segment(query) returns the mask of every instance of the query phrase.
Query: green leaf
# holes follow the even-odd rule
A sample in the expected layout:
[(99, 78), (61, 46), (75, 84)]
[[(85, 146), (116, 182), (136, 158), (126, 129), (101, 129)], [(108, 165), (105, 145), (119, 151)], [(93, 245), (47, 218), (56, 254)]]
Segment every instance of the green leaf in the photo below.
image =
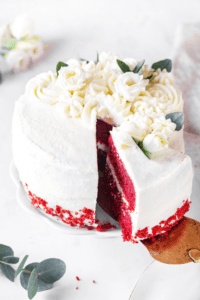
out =
[(15, 271), (11, 266), (6, 264), (0, 263), (1, 268), (2, 272), (10, 281), (14, 282), (15, 272)]
[(140, 141), (138, 144), (138, 145), (143, 152), (147, 157), (148, 158), (150, 159), (151, 157), (151, 152), (150, 152), (146, 149), (145, 148), (143, 145), (143, 141)]
[(133, 71), (133, 73), (139, 73), (145, 62), (145, 60), (143, 60), (137, 64)]
[[(23, 288), (27, 290), (28, 288), (28, 284), (30, 276), (30, 275), (31, 274), (24, 272), (27, 271), (32, 272), (33, 270), (38, 264), (37, 262), (29, 264), (25, 267), (25, 271), (23, 269), (22, 273), (20, 275), (20, 282)], [(53, 284), (49, 284), (44, 282), (38, 278), (38, 290), (36, 291), (40, 292), (52, 288)]]
[(61, 68), (61, 67), (65, 67), (69, 66), (65, 63), (60, 61), (59, 63), (58, 61), (56, 68), (57, 75), (58, 77), (58, 73)]
[(85, 59), (81, 58), (80, 57), (80, 61), (86, 61), (86, 62), (88, 65), (89, 61)]
[(31, 273), (28, 285), (28, 295), (29, 299), (31, 299), (36, 295), (38, 288), (38, 283), (37, 272), (35, 268), (34, 268), (32, 272)]
[(6, 256), (13, 256), (14, 254), (14, 253), (11, 247), (1, 244), (0, 245), (0, 260), (1, 260)]
[(163, 69), (165, 69), (168, 71), (166, 72), (171, 72), (172, 66), (172, 61), (169, 59), (164, 59), (166, 60), (159, 61), (153, 64), (151, 67), (152, 68), (155, 70), (158, 70), (156, 69), (160, 68), (162, 72)]
[(173, 112), (175, 113), (170, 113), (165, 116), (166, 119), (169, 119), (170, 118), (172, 122), (176, 124), (176, 126), (175, 130), (177, 131), (181, 130), (182, 127), (184, 123), (184, 114), (181, 112)]
[(19, 258), (18, 257), (10, 256), (5, 256), (3, 259), (3, 261), (11, 264), (15, 264), (19, 262)]
[(2, 43), (4, 47), (5, 48), (9, 50), (13, 50), (16, 46), (17, 40), (14, 38), (7, 39), (9, 40), (3, 38), (2, 41)]
[(123, 73), (130, 72), (131, 72), (131, 71), (128, 65), (124, 63), (124, 62), (117, 59), (117, 62), (119, 66)]
[(53, 283), (58, 280), (64, 275), (66, 270), (66, 266), (64, 262), (62, 260), (54, 258), (50, 258), (43, 261), (37, 265), (36, 269), (38, 276), (38, 278), (46, 283)]
[(99, 53), (97, 51), (97, 59), (96, 63), (100, 62), (99, 61)]
[(132, 137), (132, 138), (137, 145), (138, 145), (139, 141), (136, 141), (136, 139)]
[(21, 271), (22, 270), (25, 263), (28, 257), (28, 255), (26, 255), (21, 262), (17, 269), (15, 273), (15, 277), (17, 277), (17, 276)]

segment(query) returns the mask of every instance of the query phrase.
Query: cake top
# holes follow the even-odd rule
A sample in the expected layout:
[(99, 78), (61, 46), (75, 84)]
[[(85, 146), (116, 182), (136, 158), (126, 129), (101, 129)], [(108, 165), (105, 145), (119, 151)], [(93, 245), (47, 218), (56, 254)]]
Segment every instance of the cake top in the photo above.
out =
[(153, 64), (151, 68), (144, 64), (145, 61), (139, 62), (132, 58), (128, 58), (121, 60), (117, 54), (104, 52), (97, 56), (97, 61), (91, 61), (71, 59), (64, 63), (60, 62), (57, 66), (57, 74), (51, 71), (37, 75), (27, 83), (25, 93), (26, 98), (31, 101), (41, 101), (46, 105), (55, 105), (68, 118), (81, 118), (86, 126), (93, 124), (96, 117), (101, 118), (111, 124), (118, 126), (127, 132), (138, 142), (143, 142), (145, 146), (152, 152), (159, 151), (168, 148), (170, 136), (177, 130), (177, 125), (169, 118), (165, 116), (172, 113), (181, 113), (183, 109), (183, 101), (180, 91), (175, 88), (174, 81), (174, 77), (171, 71), (171, 60), (166, 60)]

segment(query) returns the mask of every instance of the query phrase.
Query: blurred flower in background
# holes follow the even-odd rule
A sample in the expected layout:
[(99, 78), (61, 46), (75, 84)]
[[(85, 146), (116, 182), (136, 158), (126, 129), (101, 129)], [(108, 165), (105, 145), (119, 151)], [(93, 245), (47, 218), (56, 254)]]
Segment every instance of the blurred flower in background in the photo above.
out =
[(0, 73), (4, 73), (12, 71), (17, 72), (26, 70), (31, 67), (31, 64), (36, 61), (43, 55), (45, 46), (42, 42), (39, 37), (33, 35), (34, 22), (28, 15), (27, 13), (23, 13), (18, 15), (12, 23), (8, 25), (4, 25), (0, 26)]

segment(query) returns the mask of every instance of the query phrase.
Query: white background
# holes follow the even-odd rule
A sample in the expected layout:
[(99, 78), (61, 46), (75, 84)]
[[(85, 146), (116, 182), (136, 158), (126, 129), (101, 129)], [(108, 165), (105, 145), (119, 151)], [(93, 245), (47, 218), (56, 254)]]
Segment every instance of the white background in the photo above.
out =
[[(138, 1), (128, 0), (107, 0), (96, 1), (88, 0), (81, 1), (75, 0), (62, 1), (38, 0), (30, 1), (20, 0), (16, 1), (0, 0), (0, 25), (11, 23), (15, 16), (24, 11), (28, 12), (35, 21), (34, 35), (39, 35), (48, 46), (49, 54), (46, 59), (30, 70), (16, 74), (5, 76), (0, 88), (0, 210), (0, 243), (11, 246), (14, 250), (16, 256), (22, 257), (29, 253), (29, 259), (27, 263), (38, 262), (46, 258), (55, 257), (64, 260), (67, 266), (67, 271), (64, 277), (54, 285), (54, 289), (37, 294), (36, 299), (60, 300), (64, 299), (75, 300), (101, 300), (128, 300), (134, 285), (145, 268), (152, 260), (147, 251), (142, 244), (123, 243), (121, 238), (101, 239), (86, 237), (72, 237), (52, 229), (41, 219), (25, 213), (17, 203), (15, 194), (16, 189), (9, 175), (9, 165), (12, 159), (11, 140), (11, 125), (14, 103), (24, 91), (25, 84), (32, 77), (43, 71), (54, 70), (58, 61), (65, 61), (70, 58), (82, 57), (88, 59), (96, 59), (96, 52), (108, 51), (117, 52), (122, 58), (133, 57), (138, 60), (146, 59), (146, 63), (150, 64), (161, 59), (170, 57), (173, 50), (176, 26), (182, 22), (187, 23), (200, 22), (200, 0), (180, 1), (175, 1), (142, 0)], [(26, 292), (20, 285), (18, 277), (15, 283), (10, 283), (0, 272), (0, 297), (5, 300), (18, 299), (28, 299)], [(200, 220), (198, 212), (200, 208), (193, 191), (193, 203), (189, 216)], [(194, 186), (198, 194), (198, 178), (197, 176)], [(192, 152), (190, 146), (186, 145), (187, 152)], [(81, 282), (76, 281), (75, 276), (80, 276)], [(96, 280), (96, 285), (91, 281)]]

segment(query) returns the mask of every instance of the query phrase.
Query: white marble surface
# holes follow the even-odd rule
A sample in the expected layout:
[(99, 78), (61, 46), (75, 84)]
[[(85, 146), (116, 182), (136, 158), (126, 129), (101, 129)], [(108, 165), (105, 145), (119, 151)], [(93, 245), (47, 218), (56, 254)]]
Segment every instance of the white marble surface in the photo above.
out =
[[(9, 164), (12, 159), (11, 142), (11, 121), (15, 102), (24, 91), (24, 87), (28, 79), (41, 72), (54, 69), (59, 60), (64, 61), (70, 58), (79, 56), (90, 59), (96, 58), (96, 51), (115, 51), (123, 57), (132, 56), (139, 60), (145, 58), (148, 64), (170, 56), (173, 50), (176, 26), (180, 23), (200, 22), (200, 0), (182, 1), (173, 1), (143, 0), (139, 1), (127, 0), (94, 1), (90, 0), (80, 1), (76, 0), (60, 1), (37, 0), (33, 1), (17, 0), (0, 0), (0, 24), (10, 23), (17, 14), (26, 11), (36, 20), (35, 34), (40, 35), (49, 47), (50, 52), (46, 59), (32, 69), (22, 73), (5, 76), (0, 88), (0, 99), (1, 103), (0, 116), (0, 187), (0, 199), (1, 203), (0, 216), (0, 243), (11, 246), (17, 256), (22, 258), (25, 254), (29, 254), (28, 263), (40, 261), (46, 258), (55, 257), (64, 260), (67, 266), (67, 270), (65, 276), (55, 284), (54, 289), (36, 294), (36, 299), (47, 300), (81, 300), (96, 300), (100, 299), (111, 300), (128, 300), (134, 285), (143, 271), (152, 259), (142, 244), (133, 245), (129, 243), (123, 243), (120, 238), (101, 239), (88, 237), (70, 236), (52, 229), (41, 220), (25, 213), (16, 201), (16, 188), (9, 175)], [(189, 216), (200, 221), (199, 180), (200, 176), (199, 172), (200, 160), (198, 155), (199, 149), (197, 143), (198, 136), (186, 135), (186, 152), (192, 155), (196, 171), (193, 195), (193, 202)], [(0, 274), (1, 299), (7, 300), (16, 299), (28, 299), (26, 291), (20, 286), (19, 277), (13, 284)], [(82, 281), (77, 282), (75, 276), (79, 276)], [(91, 281), (96, 280), (96, 285)]]

